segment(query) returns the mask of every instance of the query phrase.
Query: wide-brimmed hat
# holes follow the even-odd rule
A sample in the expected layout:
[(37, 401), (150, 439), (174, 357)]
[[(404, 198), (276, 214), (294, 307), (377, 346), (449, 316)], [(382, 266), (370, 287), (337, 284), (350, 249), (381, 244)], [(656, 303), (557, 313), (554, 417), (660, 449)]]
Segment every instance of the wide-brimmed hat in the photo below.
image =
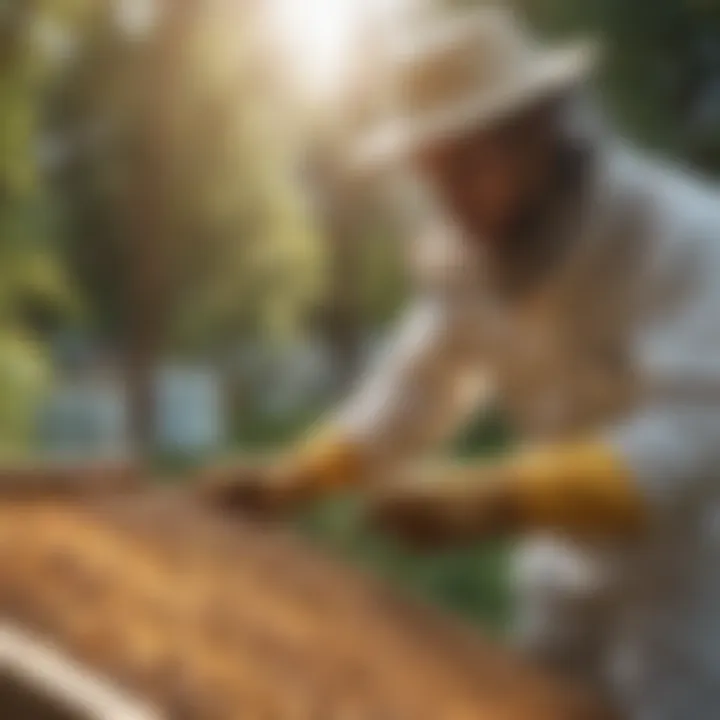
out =
[(415, 28), (406, 40), (398, 43), (388, 59), (392, 110), (390, 115), (358, 142), (352, 153), (352, 165), (362, 171), (395, 162), (423, 147), (445, 141), (466, 132), (481, 129), (578, 83), (589, 75), (596, 63), (597, 47), (593, 41), (581, 40), (554, 47), (544, 47), (534, 40), (510, 11), (495, 6), (459, 11), (429, 20), (426, 27)]

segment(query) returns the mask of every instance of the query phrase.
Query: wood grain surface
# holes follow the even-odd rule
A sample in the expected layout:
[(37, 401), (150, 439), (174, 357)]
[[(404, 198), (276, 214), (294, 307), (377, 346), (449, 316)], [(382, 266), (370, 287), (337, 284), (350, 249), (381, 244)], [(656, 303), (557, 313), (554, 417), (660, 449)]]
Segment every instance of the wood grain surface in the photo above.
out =
[(224, 518), (192, 501), (181, 492), (142, 490), (103, 499), (0, 496), (0, 617), (47, 639), (73, 658), (158, 708), (164, 717), (183, 720), (601, 720), (608, 717), (591, 698), (529, 668), (510, 653), (466, 627), (395, 594), (375, 580), (326, 557), (294, 536), (274, 529)]

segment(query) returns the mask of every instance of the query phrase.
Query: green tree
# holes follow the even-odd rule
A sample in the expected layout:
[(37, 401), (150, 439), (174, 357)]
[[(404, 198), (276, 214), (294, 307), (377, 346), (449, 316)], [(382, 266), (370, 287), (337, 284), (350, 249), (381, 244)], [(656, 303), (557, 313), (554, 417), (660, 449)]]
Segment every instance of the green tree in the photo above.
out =
[(138, 440), (147, 436), (150, 376), (160, 353), (217, 354), (234, 345), (240, 337), (262, 333), (281, 334), (294, 326), (307, 308), (317, 284), (319, 261), (313, 226), (295, 185), (295, 150), (279, 119), (253, 44), (251, 19), (240, 5), (182, 1), (159, 3), (157, 21), (138, 36), (117, 23), (112, 3), (96, 3), (80, 35), (78, 54), (53, 94), (47, 113), (52, 135), (70, 150), (56, 172), (56, 189), (66, 211), (67, 249), (95, 311), (95, 330), (122, 338), (129, 357)]
[(580, 31), (597, 37), (601, 41), (603, 66), (602, 88), (616, 118), (624, 129), (645, 145), (681, 156), (710, 171), (720, 172), (720, 20), (720, 4), (711, 0), (586, 0), (580, 3), (569, 0), (518, 0), (536, 25), (551, 32), (564, 34)]
[(29, 439), (34, 407), (49, 373), (47, 358), (46, 333), (63, 317), (77, 310), (75, 299), (51, 238), (52, 205), (39, 176), (37, 158), (39, 148), (42, 95), (52, 69), (51, 59), (39, 39), (43, 8), (30, 3), (1, 3), (0, 8), (0, 457), (14, 452)]

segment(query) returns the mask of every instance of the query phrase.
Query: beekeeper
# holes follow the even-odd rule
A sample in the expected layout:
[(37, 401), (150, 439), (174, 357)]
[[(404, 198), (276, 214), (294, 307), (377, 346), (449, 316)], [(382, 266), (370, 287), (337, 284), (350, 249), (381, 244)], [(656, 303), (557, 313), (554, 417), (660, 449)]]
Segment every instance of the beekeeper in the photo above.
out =
[[(526, 35), (516, 19), (500, 9), (463, 10), (416, 28), (392, 61), (397, 90), (396, 115), (362, 144), (355, 159), (367, 168), (392, 165), (410, 169), (441, 212), (419, 236), (418, 247), (433, 268), (370, 377), (316, 438), (270, 469), (253, 472), (218, 470), (211, 484), (239, 504), (279, 507), (364, 480), (401, 476), (373, 497), (371, 517), (409, 540), (443, 543), (505, 535), (522, 538), (515, 568), (518, 597), (517, 638), (536, 657), (584, 674), (607, 689), (627, 717), (639, 720), (720, 719), (720, 218), (719, 198), (695, 177), (635, 153), (613, 137), (583, 109), (595, 54), (587, 43), (544, 49)], [(452, 433), (481, 400), (498, 399), (525, 444), (506, 459), (433, 469), (408, 463)]]

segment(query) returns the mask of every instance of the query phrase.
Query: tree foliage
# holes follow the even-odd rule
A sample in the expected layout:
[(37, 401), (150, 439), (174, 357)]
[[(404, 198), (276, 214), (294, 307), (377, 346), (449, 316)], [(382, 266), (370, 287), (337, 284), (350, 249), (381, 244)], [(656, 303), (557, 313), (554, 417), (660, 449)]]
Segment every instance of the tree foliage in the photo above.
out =
[(651, 147), (679, 155), (709, 171), (720, 172), (720, 3), (709, 0), (613, 0), (519, 0), (520, 5), (537, 25), (551, 32), (564, 34), (581, 32), (599, 38), (602, 50), (602, 86), (607, 100), (621, 127), (638, 141)]
[(53, 205), (40, 179), (36, 159), (40, 149), (39, 130), (43, 96), (51, 69), (47, 48), (42, 42), (42, 30), (51, 19), (41, 4), (0, 3), (0, 456), (13, 452), (29, 436), (33, 409), (49, 371), (43, 333), (61, 318), (78, 312), (77, 303), (53, 242), (52, 227)]
[[(71, 254), (97, 310), (96, 322), (111, 332), (122, 332), (128, 321), (127, 279), (139, 255), (128, 248), (133, 242), (154, 243), (158, 259), (157, 283), (166, 309), (163, 332), (167, 348), (207, 350), (257, 328), (284, 329), (291, 325), (314, 293), (318, 260), (311, 221), (295, 186), (292, 148), (266, 91), (250, 39), (250, 22), (237, 7), (214, 3), (164, 3), (158, 23), (139, 39), (114, 23), (111, 3), (97, 10), (82, 39), (82, 48), (52, 101), (53, 132), (74, 152), (59, 176), (59, 189), (68, 210), (67, 233)], [(136, 193), (148, 151), (156, 156), (158, 193), (141, 222), (160, 221), (165, 237), (138, 238), (143, 231), (133, 220), (143, 199)], [(161, 50), (163, 29), (184, 4), (192, 19), (182, 23), (169, 49)], [(160, 52), (173, 53), (164, 75), (159, 75)]]

